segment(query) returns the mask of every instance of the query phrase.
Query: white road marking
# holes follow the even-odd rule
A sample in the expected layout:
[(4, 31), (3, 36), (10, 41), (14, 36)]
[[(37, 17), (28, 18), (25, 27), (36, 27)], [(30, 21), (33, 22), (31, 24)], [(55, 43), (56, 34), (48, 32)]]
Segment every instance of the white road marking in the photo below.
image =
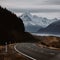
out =
[(16, 49), (17, 44), (16, 46), (15, 44), (14, 48), (17, 52), (33, 60), (38, 60), (34, 58), (32, 58), (32, 57), (25, 54)]

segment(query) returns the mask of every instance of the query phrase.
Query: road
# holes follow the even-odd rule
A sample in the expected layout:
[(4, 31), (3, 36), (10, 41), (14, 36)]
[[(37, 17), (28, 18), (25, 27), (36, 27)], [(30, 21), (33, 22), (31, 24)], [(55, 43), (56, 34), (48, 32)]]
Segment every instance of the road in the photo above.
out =
[(25, 54), (27, 58), (28, 57), (32, 59), (33, 60), (60, 60), (60, 51), (48, 49), (49, 48), (42, 48), (33, 43), (20, 43), (16, 44), (14, 48), (15, 48), (16, 51), (24, 54), (24, 56)]

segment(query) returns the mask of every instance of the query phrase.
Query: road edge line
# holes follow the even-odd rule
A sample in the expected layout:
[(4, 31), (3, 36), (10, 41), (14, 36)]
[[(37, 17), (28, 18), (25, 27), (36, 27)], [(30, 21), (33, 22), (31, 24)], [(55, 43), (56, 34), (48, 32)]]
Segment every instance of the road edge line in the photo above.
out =
[(16, 46), (18, 45), (15, 45), (14, 48), (17, 52), (33, 60), (37, 60), (34, 58), (33, 58), (30, 56), (23, 53), (18, 50), (17, 50)]

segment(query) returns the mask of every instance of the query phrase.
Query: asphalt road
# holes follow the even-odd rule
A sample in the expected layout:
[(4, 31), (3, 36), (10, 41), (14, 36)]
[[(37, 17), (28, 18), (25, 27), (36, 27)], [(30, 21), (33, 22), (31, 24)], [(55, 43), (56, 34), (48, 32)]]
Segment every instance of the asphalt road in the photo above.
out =
[(20, 52), (27, 55), (26, 57), (28, 57), (32, 58), (32, 60), (35, 60), (33, 59), (37, 60), (60, 60), (60, 51), (48, 49), (49, 48), (41, 48), (35, 44), (33, 43), (19, 43), (14, 46), (16, 47), (14, 47), (17, 52)]

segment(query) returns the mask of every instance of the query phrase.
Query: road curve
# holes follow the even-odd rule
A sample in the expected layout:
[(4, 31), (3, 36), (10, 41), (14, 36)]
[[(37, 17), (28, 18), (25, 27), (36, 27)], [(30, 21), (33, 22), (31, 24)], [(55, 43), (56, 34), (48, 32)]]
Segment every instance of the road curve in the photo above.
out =
[(33, 43), (19, 43), (14, 46), (14, 47), (16, 51), (31, 59), (34, 60), (49, 60), (47, 59), (52, 60), (60, 60), (60, 51), (53, 50), (46, 48), (41, 48), (35, 44)]

